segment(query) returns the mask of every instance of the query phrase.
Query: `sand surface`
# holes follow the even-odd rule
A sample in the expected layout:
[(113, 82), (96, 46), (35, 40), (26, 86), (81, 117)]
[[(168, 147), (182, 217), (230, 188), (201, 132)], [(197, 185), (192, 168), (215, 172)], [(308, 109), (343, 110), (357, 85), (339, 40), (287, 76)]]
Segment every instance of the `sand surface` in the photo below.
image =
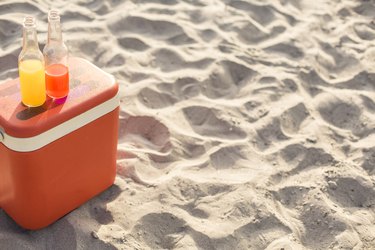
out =
[(72, 55), (83, 57), (115, 76), (121, 86), (121, 107), (118, 149), (118, 173), (114, 186), (47, 228), (36, 232), (22, 230), (0, 209), (0, 249), (286, 249), (375, 249), (375, 0), (281, 0), (255, 1), (208, 0), (58, 1), (6, 1), (0, 1), (0, 80), (18, 77), (17, 61), (22, 39), (21, 19), (27, 14), (37, 16), (39, 40), (42, 48), (46, 40), (47, 20), (46, 12), (51, 5), (61, 11), (65, 39)]

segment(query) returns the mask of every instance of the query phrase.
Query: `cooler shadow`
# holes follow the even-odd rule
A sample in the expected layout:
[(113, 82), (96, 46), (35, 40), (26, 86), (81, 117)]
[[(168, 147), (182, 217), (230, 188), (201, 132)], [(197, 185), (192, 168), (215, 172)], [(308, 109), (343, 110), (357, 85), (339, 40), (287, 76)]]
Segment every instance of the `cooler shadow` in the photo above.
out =
[(102, 224), (107, 224), (113, 221), (112, 215), (106, 209), (106, 205), (117, 197), (121, 193), (121, 189), (117, 185), (113, 185), (109, 188), (100, 194), (44, 229), (32, 231), (24, 229), (19, 226), (0, 208), (0, 249), (48, 249), (75, 250), (84, 246), (85, 249), (101, 249), (108, 250), (117, 249), (116, 247), (97, 238), (96, 234)]

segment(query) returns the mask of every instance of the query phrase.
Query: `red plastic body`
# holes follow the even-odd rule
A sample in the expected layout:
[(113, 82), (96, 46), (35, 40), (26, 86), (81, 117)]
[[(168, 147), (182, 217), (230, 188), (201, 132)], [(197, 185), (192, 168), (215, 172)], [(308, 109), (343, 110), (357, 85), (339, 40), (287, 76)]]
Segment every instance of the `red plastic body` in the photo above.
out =
[[(113, 184), (116, 172), (116, 161), (118, 126), (118, 115), (119, 109), (117, 106), (114, 110), (102, 115), (93, 121), (36, 150), (29, 152), (18, 152), (8, 148), (0, 142), (0, 207), (20, 225), (27, 229), (39, 229), (47, 226), (101, 192)], [(50, 100), (41, 108), (31, 111), (21, 104), (18, 89), (18, 79), (0, 85), (0, 126), (6, 134), (19, 138), (26, 138), (38, 135), (114, 97), (118, 91), (118, 86), (111, 77), (84, 60), (77, 58), (72, 58), (68, 64), (71, 71), (71, 90), (67, 99), (59, 102)]]

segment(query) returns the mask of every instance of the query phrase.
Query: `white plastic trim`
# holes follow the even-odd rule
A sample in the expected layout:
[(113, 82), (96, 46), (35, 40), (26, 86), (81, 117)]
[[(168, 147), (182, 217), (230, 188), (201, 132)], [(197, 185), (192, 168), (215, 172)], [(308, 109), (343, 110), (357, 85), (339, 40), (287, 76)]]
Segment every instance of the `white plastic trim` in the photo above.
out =
[(19, 152), (30, 152), (39, 149), (52, 142), (86, 125), (104, 115), (112, 111), (119, 106), (119, 92), (114, 97), (99, 105), (77, 116), (72, 118), (57, 126), (38, 135), (33, 137), (23, 138), (19, 138), (8, 135), (3, 131), (0, 131), (0, 143), (2, 142), (6, 147), (12, 150)]

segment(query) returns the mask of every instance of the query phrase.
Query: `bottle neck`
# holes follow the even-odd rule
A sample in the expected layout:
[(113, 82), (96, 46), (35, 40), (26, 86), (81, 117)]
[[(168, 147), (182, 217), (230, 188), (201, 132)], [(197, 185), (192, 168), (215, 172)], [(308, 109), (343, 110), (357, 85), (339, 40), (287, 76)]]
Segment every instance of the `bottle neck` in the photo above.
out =
[(23, 49), (39, 49), (37, 37), (36, 27), (24, 27), (23, 32)]
[(60, 20), (49, 20), (48, 33), (48, 42), (49, 44), (53, 43), (57, 43), (62, 44), (63, 42), (62, 37), (62, 33), (61, 29)]

